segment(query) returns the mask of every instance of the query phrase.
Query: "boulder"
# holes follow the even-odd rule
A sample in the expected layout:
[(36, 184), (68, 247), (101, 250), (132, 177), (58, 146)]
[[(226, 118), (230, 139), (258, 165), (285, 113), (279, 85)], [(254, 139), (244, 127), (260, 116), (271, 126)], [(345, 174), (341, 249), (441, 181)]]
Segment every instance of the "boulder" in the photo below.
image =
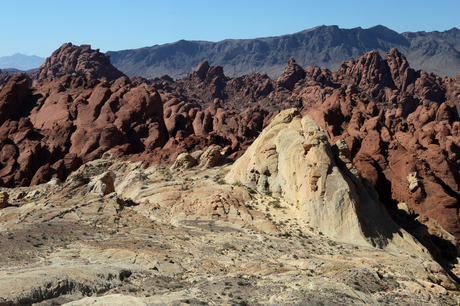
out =
[(0, 209), (5, 208), (9, 206), (8, 200), (9, 198), (9, 194), (7, 192), (3, 191), (4, 192), (0, 192)]
[(114, 180), (109, 170), (105, 172), (92, 178), (87, 187), (87, 194), (95, 194), (97, 195), (102, 196), (115, 192), (114, 181)]
[(191, 167), (195, 165), (197, 161), (196, 160), (193, 156), (188, 153), (183, 153), (179, 155), (174, 163), (171, 167), (170, 169), (172, 170), (181, 169), (186, 169)]
[(199, 167), (202, 168), (208, 168), (216, 166), (222, 159), (223, 158), (223, 154), (221, 153), (222, 149), (222, 147), (218, 145), (211, 145), (200, 157), (199, 163)]

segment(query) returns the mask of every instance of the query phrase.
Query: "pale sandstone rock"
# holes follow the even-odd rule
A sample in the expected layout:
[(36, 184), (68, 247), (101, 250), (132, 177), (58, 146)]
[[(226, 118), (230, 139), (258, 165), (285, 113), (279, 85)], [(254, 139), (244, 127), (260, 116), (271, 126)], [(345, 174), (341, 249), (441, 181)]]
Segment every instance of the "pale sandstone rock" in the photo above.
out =
[(248, 196), (246, 192), (231, 192), (224, 187), (220, 188), (213, 186), (207, 186), (205, 187), (199, 188), (189, 193), (185, 196), (172, 207), (172, 214), (184, 213), (189, 218), (196, 219), (194, 218), (213, 219), (222, 218), (231, 220), (234, 222), (239, 220), (248, 222), (252, 220), (252, 218), (243, 204), (243, 200), (247, 200)]
[(8, 202), (9, 196), (7, 192), (3, 191), (4, 192), (0, 192), (0, 209), (3, 208), (5, 208), (9, 206)]
[(199, 163), (199, 167), (202, 168), (207, 168), (216, 166), (223, 157), (221, 153), (222, 147), (218, 145), (212, 145), (200, 156)]
[(189, 154), (196, 160), (199, 160), (201, 156), (204, 152), (202, 150), (198, 150), (196, 151), (195, 151)]
[(407, 204), (408, 203), (403, 202), (402, 203), (398, 203), (397, 207), (399, 211), (408, 216), (410, 215), (410, 210)]
[(90, 182), (87, 187), (87, 193), (91, 193), (96, 194), (102, 196), (115, 192), (114, 181), (113, 177), (111, 176), (110, 171), (107, 171), (93, 178)]
[(71, 306), (83, 306), (87, 305), (102, 306), (120, 306), (124, 305), (137, 306), (147, 306), (148, 304), (143, 301), (139, 298), (124, 295), (120, 294), (111, 295), (100, 297), (89, 297), (81, 299), (80, 300), (64, 304), (62, 305)]
[(409, 189), (412, 193), (413, 192), (419, 187), (419, 185), (417, 177), (417, 173), (409, 173), (407, 177), (407, 180), (409, 185)]
[(71, 294), (73, 290), (85, 292), (88, 295), (96, 293), (120, 285), (124, 277), (131, 275), (130, 271), (119, 267), (103, 265), (90, 267), (84, 266), (73, 265), (71, 266), (52, 266), (45, 269), (25, 269), (18, 271), (13, 275), (4, 272), (0, 273), (0, 285), (2, 289), (0, 292), (0, 304), (5, 305), (23, 305), (31, 302), (52, 298), (64, 294)]
[(256, 186), (260, 192), (273, 191), (278, 192), (295, 207), (299, 217), (324, 234), (335, 239), (363, 245), (369, 244), (384, 247), (392, 243), (413, 251), (425, 253), (425, 249), (411, 236), (394, 223), (383, 208), (372, 198), (367, 189), (362, 186), (343, 144), (338, 145), (339, 155), (349, 174), (341, 170), (336, 164), (331, 147), (324, 132), (309, 115), (302, 118), (296, 108), (281, 112), (263, 131), (242, 157), (236, 161), (224, 180), (231, 183), (239, 181), (248, 186)]
[(52, 178), (51, 180), (47, 182), (47, 184), (53, 186), (57, 186), (61, 185), (62, 182), (58, 179), (60, 178)]
[[(146, 305), (153, 306), (176, 305), (188, 305), (203, 304), (195, 299), (199, 292), (199, 290), (191, 290), (186, 290), (158, 295), (154, 295), (149, 297), (137, 297), (121, 294), (114, 294), (97, 297), (89, 297), (81, 299), (80, 300), (64, 304), (66, 306), (84, 306), (88, 305), (99, 306), (122, 306), (126, 305), (135, 306), (141, 306)], [(191, 303), (191, 301), (195, 301), (195, 303)]]
[(191, 167), (195, 165), (197, 161), (196, 160), (193, 156), (188, 153), (183, 153), (179, 155), (178, 156), (174, 163), (170, 168), (172, 171), (178, 169), (186, 169)]
[[(263, 304), (296, 305), (300, 304), (349, 305), (378, 305), (382, 297), (386, 304), (429, 305), (457, 305), (456, 297), (449, 291), (456, 290), (454, 283), (439, 264), (421, 254), (408, 253), (398, 248), (384, 250), (334, 241), (323, 235), (309, 231), (307, 222), (282, 198), (277, 209), (269, 202), (276, 199), (266, 195), (250, 193), (244, 186), (218, 183), (222, 175), (231, 167), (216, 167), (200, 170), (194, 169), (171, 173), (168, 166), (156, 166), (145, 170), (132, 163), (107, 163), (103, 167), (100, 160), (80, 168), (72, 179), (79, 184), (66, 183), (62, 186), (40, 185), (9, 190), (11, 207), (0, 210), (1, 236), (0, 304), (47, 305), (68, 303), (73, 305), (176, 305), (229, 304), (236, 300), (250, 304)], [(121, 205), (115, 193), (101, 197), (86, 193), (88, 183), (92, 178), (104, 173), (109, 169), (116, 180), (116, 186), (137, 203), (127, 206)], [(421, 286), (394, 286), (413, 279)], [(25, 194), (35, 192), (34, 198), (17, 197), (21, 193)], [(263, 219), (269, 211), (273, 219)], [(292, 236), (278, 235), (288, 231)], [(18, 247), (23, 248), (23, 252), (17, 253)], [(41, 246), (31, 245), (41, 241)], [(348, 174), (342, 175), (349, 181)]]

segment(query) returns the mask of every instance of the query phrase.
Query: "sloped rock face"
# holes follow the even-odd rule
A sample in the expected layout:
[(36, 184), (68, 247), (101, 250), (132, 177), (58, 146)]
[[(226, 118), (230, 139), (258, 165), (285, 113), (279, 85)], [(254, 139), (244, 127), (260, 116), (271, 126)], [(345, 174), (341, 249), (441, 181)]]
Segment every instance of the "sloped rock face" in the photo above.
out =
[(28, 96), (28, 82), (24, 74), (18, 74), (12, 78), (10, 82), (8, 82), (4, 89), (0, 93), (0, 124), (2, 124), (9, 119), (14, 119), (18, 120), (21, 116), (25, 108), (27, 108), (26, 103), (26, 99)]
[(113, 81), (125, 75), (110, 63), (110, 56), (100, 52), (99, 49), (92, 50), (90, 45), (86, 45), (76, 46), (70, 43), (64, 44), (53, 53), (39, 69), (39, 71), (33, 74), (34, 85), (48, 78), (59, 78), (65, 75), (74, 77), (83, 76), (89, 79), (98, 79), (104, 77), (109, 81)]
[[(398, 227), (386, 213), (385, 209), (379, 205), (377, 199), (373, 199), (366, 187), (372, 187), (363, 185), (352, 164), (346, 158), (346, 146), (343, 142), (337, 150), (344, 153), (335, 156), (324, 132), (313, 120), (311, 116), (301, 116), (297, 109), (282, 111), (260, 135), (246, 152), (234, 165), (225, 179), (231, 183), (240, 182), (248, 186), (256, 187), (259, 192), (269, 192), (283, 197), (297, 209), (299, 217), (326, 235), (339, 240), (362, 244), (368, 243), (382, 247), (392, 243), (420, 251), (424, 248), (416, 244), (413, 238)], [(342, 169), (337, 165), (335, 158), (341, 162)]]

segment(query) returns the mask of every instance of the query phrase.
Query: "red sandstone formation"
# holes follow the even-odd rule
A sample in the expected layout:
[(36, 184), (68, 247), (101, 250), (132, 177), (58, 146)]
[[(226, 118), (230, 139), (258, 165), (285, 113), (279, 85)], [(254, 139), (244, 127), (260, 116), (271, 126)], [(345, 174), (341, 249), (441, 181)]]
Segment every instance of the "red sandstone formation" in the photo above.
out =
[(2, 186), (37, 184), (46, 182), (52, 177), (64, 178), (82, 163), (99, 157), (107, 150), (115, 148), (124, 153), (136, 153), (153, 150), (161, 147), (169, 140), (163, 118), (163, 108), (159, 94), (153, 87), (147, 85), (132, 87), (127, 79), (122, 77), (112, 84), (99, 80), (88, 80), (82, 77), (72, 78), (65, 76), (57, 80), (48, 79), (34, 88), (29, 88), (28, 83), (24, 76), (20, 75), (14, 77), (0, 93), (1, 166), (0, 177)]
[[(147, 164), (162, 161), (173, 161), (180, 153), (206, 149), (213, 144), (220, 145), (226, 157), (231, 160), (238, 158), (276, 114), (282, 109), (297, 107), (304, 113), (310, 114), (325, 131), (331, 143), (343, 139), (351, 150), (353, 161), (361, 175), (376, 187), (382, 203), (390, 209), (396, 210), (396, 203), (405, 202), (412, 213), (436, 219), (443, 228), (460, 238), (460, 218), (458, 212), (460, 205), (460, 127), (458, 111), (460, 94), (460, 78), (440, 78), (433, 74), (411, 69), (407, 60), (398, 50), (392, 49), (383, 60), (377, 52), (370, 52), (358, 59), (344, 62), (336, 73), (317, 67), (302, 68), (291, 59), (281, 77), (274, 81), (265, 74), (254, 73), (230, 79), (224, 75), (222, 67), (211, 67), (208, 62), (202, 62), (193, 73), (176, 82), (166, 75), (153, 80), (121, 77), (110, 85), (110, 73), (103, 79), (93, 79), (103, 75), (103, 70), (89, 69), (92, 58), (107, 58), (88, 47), (77, 47), (65, 44), (42, 67), (35, 79), (40, 85), (29, 87), (24, 76), (15, 76), (0, 92), (0, 183), (4, 186), (38, 184), (54, 177), (63, 178), (83, 162), (99, 157), (107, 150), (134, 160), (142, 160)], [(58, 79), (42, 80), (51, 75), (55, 78), (64, 73), (68, 67), (87, 67), (78, 71), (85, 76), (64, 76)]]
[[(213, 82), (206, 74), (213, 68), (206, 62), (201, 64), (193, 74), (175, 82), (166, 82), (164, 77), (152, 81), (157, 88), (175, 99), (175, 105), (191, 103), (200, 106), (206, 110), (190, 111), (179, 120), (169, 123), (169, 131), (182, 127), (183, 135), (204, 135), (211, 132), (223, 131), (228, 135), (242, 136), (238, 115), (254, 105), (267, 112), (258, 119), (262, 128), (278, 110), (290, 107), (301, 107), (302, 112), (312, 115), (318, 124), (323, 127), (331, 141), (345, 140), (351, 150), (356, 165), (361, 175), (375, 185), (379, 192), (381, 201), (391, 209), (395, 209), (397, 202), (406, 202), (413, 213), (433, 217), (446, 229), (460, 238), (460, 228), (458, 211), (460, 207), (459, 176), (460, 141), (458, 134), (459, 81), (449, 78), (441, 79), (435, 75), (411, 69), (405, 57), (397, 49), (392, 49), (383, 60), (377, 52), (369, 52), (357, 60), (345, 61), (336, 73), (316, 67), (300, 68), (291, 58), (284, 72), (277, 81), (256, 73), (231, 79), (221, 78), (221, 82)], [(222, 126), (215, 122), (226, 122)]]
[(11, 78), (13, 76), (9, 73), (0, 69), (0, 89), (2, 89), (8, 82)]
[(39, 71), (32, 74), (33, 84), (35, 85), (50, 77), (57, 78), (67, 75), (73, 77), (83, 76), (89, 79), (96, 79), (104, 77), (109, 81), (113, 81), (125, 75), (110, 63), (110, 56), (100, 52), (99, 49), (92, 50), (90, 45), (75, 46), (70, 43), (65, 43), (53, 53), (39, 69)]

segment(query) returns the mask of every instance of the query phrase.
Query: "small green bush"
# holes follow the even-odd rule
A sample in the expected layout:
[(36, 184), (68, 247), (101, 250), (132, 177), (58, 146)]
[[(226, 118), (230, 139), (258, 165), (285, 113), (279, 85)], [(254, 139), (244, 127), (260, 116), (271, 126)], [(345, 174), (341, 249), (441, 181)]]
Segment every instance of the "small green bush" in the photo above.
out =
[(275, 208), (279, 208), (281, 207), (280, 200), (279, 198), (278, 198), (274, 200), (269, 202), (268, 204), (274, 207)]

